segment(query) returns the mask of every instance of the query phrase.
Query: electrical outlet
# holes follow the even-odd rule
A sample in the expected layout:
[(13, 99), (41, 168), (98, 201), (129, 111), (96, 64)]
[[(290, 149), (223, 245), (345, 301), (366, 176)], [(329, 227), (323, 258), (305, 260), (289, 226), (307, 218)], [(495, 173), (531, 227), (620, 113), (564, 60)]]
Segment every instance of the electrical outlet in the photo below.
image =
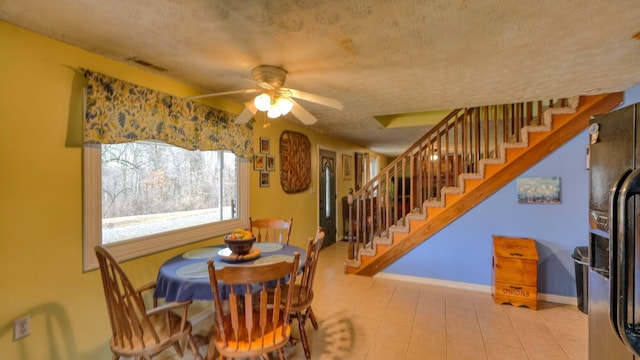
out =
[(20, 339), (29, 335), (31, 329), (30, 316), (26, 316), (21, 318), (14, 321), (14, 341)]

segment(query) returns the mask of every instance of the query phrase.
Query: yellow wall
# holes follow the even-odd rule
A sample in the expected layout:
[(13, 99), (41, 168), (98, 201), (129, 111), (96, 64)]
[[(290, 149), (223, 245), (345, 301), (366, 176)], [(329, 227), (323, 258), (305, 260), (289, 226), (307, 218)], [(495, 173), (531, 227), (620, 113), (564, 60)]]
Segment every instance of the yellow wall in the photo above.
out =
[[(347, 153), (353, 155), (353, 151), (366, 151), (365, 149), (346, 146), (343, 142), (331, 139), (309, 130), (301, 125), (294, 124), (288, 121), (276, 120), (270, 122), (269, 127), (264, 128), (257, 122), (254, 131), (254, 149), (259, 152), (259, 137), (270, 139), (270, 154), (276, 158), (276, 171), (270, 173), (270, 187), (260, 187), (259, 178), (259, 171), (251, 170), (251, 216), (255, 218), (267, 217), (294, 218), (291, 242), (303, 248), (309, 236), (313, 236), (318, 225), (318, 182), (319, 168), (317, 155), (319, 148), (336, 152), (336, 161), (337, 199), (336, 204), (338, 233), (335, 239), (340, 240), (342, 236), (342, 219), (341, 198), (347, 194), (349, 189), (354, 187), (354, 180), (342, 180), (342, 154)], [(280, 184), (279, 171), (281, 166), (279, 156), (279, 145), (280, 135), (285, 130), (295, 131), (306, 134), (311, 142), (312, 162), (311, 167), (312, 171), (311, 184), (308, 190), (294, 194), (288, 194), (284, 192)], [(387, 164), (383, 157), (383, 166)]]
[[(196, 94), (194, 89), (159, 76), (150, 74), (4, 23), (0, 22), (0, 221), (0, 292), (2, 299), (0, 310), (0, 359), (110, 359), (108, 340), (110, 333), (98, 270), (82, 273), (82, 187), (81, 150), (78, 146), (82, 79), (77, 69), (86, 68), (155, 89), (180, 96)], [(259, 188), (258, 172), (251, 170), (251, 214), (255, 217), (269, 216), (294, 217), (293, 243), (301, 246), (317, 227), (317, 193), (285, 194), (280, 187), (278, 175), (279, 159), (277, 155), (279, 135), (286, 128), (305, 133), (311, 139), (313, 159), (313, 187), (317, 187), (317, 146), (336, 150), (339, 166), (342, 153), (364, 150), (314, 133), (301, 126), (278, 120), (266, 129), (256, 125), (255, 140), (256, 149), (260, 135), (271, 139), (271, 152), (276, 158), (276, 172), (272, 172), (271, 187)], [(191, 246), (174, 249), (124, 263), (124, 267), (137, 285), (155, 279), (158, 268), (165, 260), (190, 248), (221, 241), (210, 239)], [(13, 320), (30, 314), (32, 323), (31, 336), (13, 342)], [(338, 173), (338, 197), (345, 195), (352, 182), (341, 181)], [(223, 103), (221, 107), (238, 110), (238, 105)]]

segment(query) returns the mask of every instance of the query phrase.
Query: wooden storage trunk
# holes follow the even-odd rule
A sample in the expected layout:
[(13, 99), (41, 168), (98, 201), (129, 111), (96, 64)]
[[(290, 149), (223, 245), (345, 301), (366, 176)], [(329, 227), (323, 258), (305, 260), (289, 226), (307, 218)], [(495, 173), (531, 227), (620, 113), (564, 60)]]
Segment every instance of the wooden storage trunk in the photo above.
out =
[(530, 239), (499, 236), (493, 236), (492, 294), (494, 298), (495, 303), (500, 304), (507, 303), (517, 306), (526, 306), (532, 309), (537, 309), (537, 279), (538, 255), (535, 241)]

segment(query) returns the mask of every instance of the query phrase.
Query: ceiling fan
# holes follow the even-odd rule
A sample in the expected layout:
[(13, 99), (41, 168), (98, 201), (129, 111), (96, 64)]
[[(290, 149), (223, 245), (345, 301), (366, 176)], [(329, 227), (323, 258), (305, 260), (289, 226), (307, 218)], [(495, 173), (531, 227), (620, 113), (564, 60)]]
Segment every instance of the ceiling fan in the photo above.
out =
[(277, 118), (290, 112), (300, 120), (303, 124), (308, 125), (315, 123), (317, 119), (297, 102), (293, 98), (300, 99), (341, 110), (344, 106), (337, 100), (293, 89), (283, 87), (286, 79), (287, 71), (281, 67), (269, 65), (260, 65), (252, 69), (251, 73), (254, 81), (258, 87), (252, 89), (248, 89), (206, 94), (188, 97), (188, 99), (195, 99), (207, 97), (222, 96), (240, 94), (259, 93), (255, 98), (249, 101), (245, 102), (245, 108), (238, 116), (235, 121), (236, 125), (248, 122), (258, 111), (266, 112), (267, 117), (272, 118)]

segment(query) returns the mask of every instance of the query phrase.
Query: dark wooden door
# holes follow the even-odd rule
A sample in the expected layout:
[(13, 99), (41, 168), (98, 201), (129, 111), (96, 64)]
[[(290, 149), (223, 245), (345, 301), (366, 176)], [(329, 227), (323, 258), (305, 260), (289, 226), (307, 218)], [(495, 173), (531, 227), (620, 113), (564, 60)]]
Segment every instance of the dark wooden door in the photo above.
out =
[(325, 232), (323, 247), (325, 247), (336, 242), (336, 181), (335, 177), (336, 163), (336, 153), (325, 149), (320, 149), (319, 154), (319, 176), (318, 183), (319, 205), (319, 224)]

